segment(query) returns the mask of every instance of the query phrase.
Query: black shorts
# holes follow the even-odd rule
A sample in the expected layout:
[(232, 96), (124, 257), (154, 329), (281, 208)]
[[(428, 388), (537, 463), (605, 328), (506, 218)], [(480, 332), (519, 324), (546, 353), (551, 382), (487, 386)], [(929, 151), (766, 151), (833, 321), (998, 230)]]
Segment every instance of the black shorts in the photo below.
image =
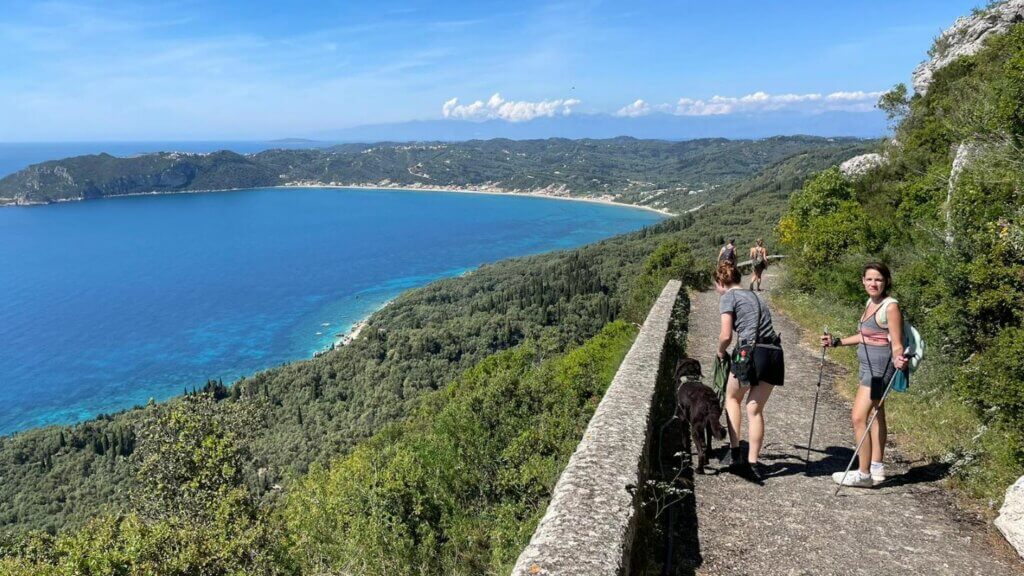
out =
[(764, 382), (777, 386), (782, 386), (784, 383), (784, 375), (785, 371), (783, 350), (778, 347), (771, 347), (757, 346), (754, 351), (754, 367), (755, 377), (751, 379), (752, 386)]

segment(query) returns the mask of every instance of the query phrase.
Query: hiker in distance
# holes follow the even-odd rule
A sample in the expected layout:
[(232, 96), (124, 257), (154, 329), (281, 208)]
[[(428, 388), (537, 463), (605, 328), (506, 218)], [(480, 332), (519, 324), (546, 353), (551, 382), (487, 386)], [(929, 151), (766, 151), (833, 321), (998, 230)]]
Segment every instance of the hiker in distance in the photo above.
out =
[(833, 474), (833, 480), (846, 486), (870, 487), (885, 480), (884, 451), (887, 438), (887, 426), (884, 406), (878, 405), (888, 383), (896, 371), (905, 369), (908, 361), (904, 356), (903, 317), (897, 300), (889, 296), (892, 285), (891, 274), (887, 266), (877, 262), (869, 262), (863, 268), (862, 281), (868, 300), (859, 321), (857, 334), (841, 338), (827, 334), (822, 336), (822, 346), (829, 347), (856, 345), (860, 366), (858, 375), (860, 382), (851, 413), (855, 443), (863, 436), (872, 409), (878, 410), (876, 421), (859, 455), (859, 469), (849, 473), (843, 481), (843, 472)]
[[(765, 432), (764, 408), (774, 388), (784, 384), (784, 360), (781, 340), (774, 330), (770, 310), (754, 292), (742, 289), (740, 273), (732, 262), (723, 261), (718, 264), (714, 277), (716, 291), (720, 296), (721, 327), (717, 353), (720, 359), (726, 358), (735, 333), (737, 341), (731, 355), (730, 374), (726, 385), (725, 406), (728, 417), (730, 449), (720, 462), (759, 484), (765, 475), (758, 462)], [(748, 426), (748, 449), (746, 454), (742, 454), (739, 443), (744, 397)]]
[(751, 258), (753, 271), (749, 289), (754, 290), (756, 284), (756, 290), (761, 292), (762, 275), (768, 264), (768, 254), (762, 238), (758, 238), (755, 244), (750, 250), (750, 260)]
[(735, 265), (736, 259), (735, 239), (729, 239), (728, 243), (721, 248), (719, 253), (718, 260), (719, 263), (724, 262), (728, 262)]

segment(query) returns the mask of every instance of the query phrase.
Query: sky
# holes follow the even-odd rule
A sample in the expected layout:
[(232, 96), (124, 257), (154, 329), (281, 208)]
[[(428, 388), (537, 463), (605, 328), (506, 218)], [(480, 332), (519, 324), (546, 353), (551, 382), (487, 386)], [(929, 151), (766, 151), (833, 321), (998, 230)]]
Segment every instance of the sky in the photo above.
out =
[(539, 118), (602, 114), (631, 118), (660, 113), (686, 116), (870, 110), (880, 92), (909, 79), (912, 69), (925, 58), (934, 37), (977, 4), (979, 0), (867, 0), (840, 2), (818, 0), (582, 1), (549, 2), (351, 1), (295, 2), (251, 0), (234, 2), (166, 1), (154, 2), (77, 1), (35, 2), (0, 0), (0, 142), (50, 141), (266, 139), (309, 136), (354, 126), (422, 120), (529, 122)]

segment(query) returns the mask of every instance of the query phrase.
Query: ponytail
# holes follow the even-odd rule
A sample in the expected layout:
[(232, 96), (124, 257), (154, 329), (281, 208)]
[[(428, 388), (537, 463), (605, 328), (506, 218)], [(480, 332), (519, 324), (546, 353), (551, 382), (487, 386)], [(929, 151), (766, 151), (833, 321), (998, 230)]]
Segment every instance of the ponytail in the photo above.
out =
[(715, 282), (723, 286), (729, 286), (736, 285), (741, 283), (742, 277), (739, 271), (731, 261), (724, 260), (719, 262), (715, 271), (714, 276)]

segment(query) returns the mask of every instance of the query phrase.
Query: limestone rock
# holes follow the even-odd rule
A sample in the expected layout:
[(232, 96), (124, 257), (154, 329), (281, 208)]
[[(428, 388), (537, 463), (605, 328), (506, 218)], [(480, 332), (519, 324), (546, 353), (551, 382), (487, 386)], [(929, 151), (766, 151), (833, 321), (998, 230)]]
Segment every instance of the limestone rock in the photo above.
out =
[(981, 149), (980, 144), (973, 142), (962, 142), (957, 146), (950, 174), (947, 185), (947, 197), (944, 210), (946, 222), (946, 226), (945, 241), (947, 245), (952, 245), (954, 240), (952, 217), (952, 200), (959, 181), (960, 174), (964, 169), (978, 154)]
[(939, 70), (960, 57), (974, 54), (981, 50), (989, 37), (1004, 33), (1016, 23), (1024, 22), (1024, 0), (1009, 0), (990, 9), (972, 15), (959, 18), (954, 24), (937, 38), (931, 59), (919, 65), (913, 72), (913, 84), (916, 93), (922, 95), (926, 93), (935, 73)]
[(857, 178), (885, 163), (885, 157), (880, 154), (874, 153), (868, 153), (851, 158), (840, 164), (840, 170), (843, 175), (849, 178)]
[(1007, 490), (1003, 505), (1000, 510), (1000, 516), (994, 521), (995, 525), (1023, 559), (1024, 557), (1024, 475)]

